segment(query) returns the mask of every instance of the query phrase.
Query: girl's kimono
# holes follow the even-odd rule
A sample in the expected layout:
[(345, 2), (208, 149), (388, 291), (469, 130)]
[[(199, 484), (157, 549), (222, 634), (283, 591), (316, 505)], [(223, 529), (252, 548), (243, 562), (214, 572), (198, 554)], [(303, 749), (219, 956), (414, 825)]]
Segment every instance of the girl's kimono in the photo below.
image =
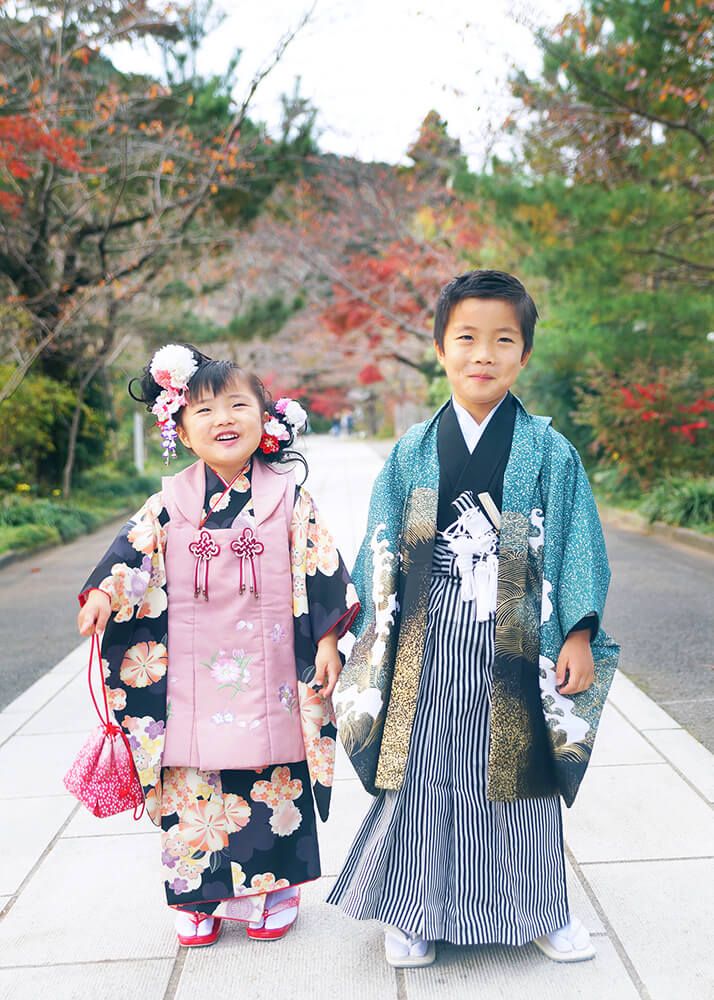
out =
[(358, 611), (357, 597), (343, 562), (308, 492), (295, 486), (293, 472), (253, 459), (229, 490), (218, 475), (200, 461), (168, 480), (119, 534), (84, 586), (80, 601), (92, 587), (106, 591), (112, 600), (112, 614), (103, 638), (102, 655), (110, 706), (127, 734), (151, 820), (162, 828), (162, 859), (168, 903), (179, 908), (244, 920), (260, 920), (267, 892), (318, 878), (320, 867), (313, 796), (323, 820), (328, 816), (336, 736), (333, 709), (311, 687), (317, 641), (334, 628), (343, 635)]
[[(542, 418), (530, 416), (510, 393), (493, 414), (471, 456), (450, 402), (430, 420), (414, 427), (397, 443), (375, 484), (366, 534), (353, 575), (363, 605), (355, 623), (356, 642), (334, 696), (340, 736), (366, 789), (377, 796), (328, 900), (356, 918), (380, 920), (425, 938), (463, 944), (501, 943), (519, 945), (565, 925), (568, 919), (559, 794), (571, 805), (588, 763), (599, 718), (617, 661), (618, 648), (599, 627), (610, 575), (601, 530), (588, 482), (575, 449)], [(567, 698), (555, 690), (555, 665), (565, 636), (578, 628), (590, 628), (597, 677), (590, 690)]]

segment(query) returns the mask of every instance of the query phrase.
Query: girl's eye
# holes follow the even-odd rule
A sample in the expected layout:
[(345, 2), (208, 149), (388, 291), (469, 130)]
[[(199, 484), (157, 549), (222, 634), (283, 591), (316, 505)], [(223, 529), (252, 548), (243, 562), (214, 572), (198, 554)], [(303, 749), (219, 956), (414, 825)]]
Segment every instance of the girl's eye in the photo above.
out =
[(205, 413), (209, 413), (210, 409), (207, 407), (203, 407), (196, 411), (199, 414)]

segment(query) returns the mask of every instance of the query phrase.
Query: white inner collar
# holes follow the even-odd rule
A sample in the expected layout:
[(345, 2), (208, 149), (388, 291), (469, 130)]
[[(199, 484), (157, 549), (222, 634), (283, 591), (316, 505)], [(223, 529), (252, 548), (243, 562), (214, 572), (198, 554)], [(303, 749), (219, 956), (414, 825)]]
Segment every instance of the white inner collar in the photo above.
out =
[(468, 411), (452, 397), (452, 402), (462, 434), (469, 452), (473, 453), (483, 434), (489, 422), (508, 394), (507, 392), (498, 403), (494, 406), (481, 423), (478, 423)]

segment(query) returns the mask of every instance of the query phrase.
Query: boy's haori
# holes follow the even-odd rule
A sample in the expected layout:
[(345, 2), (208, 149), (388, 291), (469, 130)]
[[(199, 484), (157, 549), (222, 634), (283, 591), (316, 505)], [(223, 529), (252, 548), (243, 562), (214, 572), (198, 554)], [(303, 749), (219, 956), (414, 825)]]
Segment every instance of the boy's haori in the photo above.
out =
[[(560, 791), (567, 805), (573, 803), (590, 758), (599, 720), (617, 663), (619, 647), (600, 627), (592, 643), (596, 669), (595, 684), (584, 693), (565, 698), (555, 688), (555, 666), (564, 637), (593, 610), (601, 621), (609, 579), (608, 563), (597, 511), (577, 452), (551, 425), (550, 418), (531, 416), (517, 397), (512, 397), (515, 414), (512, 445), (504, 477), (500, 535), (488, 790), (489, 799), (506, 801)], [(367, 791), (400, 788), (408, 755), (423, 655), (441, 479), (445, 463), (439, 454), (439, 438), (456, 431), (448, 402), (429, 421), (413, 426), (396, 445), (374, 485), (366, 536), (351, 575), (359, 595), (375, 594), (377, 601), (364, 601), (353, 630), (357, 638), (335, 700), (340, 736)]]
[[(274, 401), (262, 381), (253, 373), (246, 372), (233, 361), (212, 359), (190, 344), (169, 344), (157, 350), (145, 367), (141, 377), (132, 379), (128, 387), (129, 394), (135, 401), (145, 403), (147, 409), (156, 417), (162, 440), (163, 456), (167, 465), (176, 454), (177, 427), (180, 421), (180, 411), (191, 397), (206, 391), (214, 395), (224, 389), (231, 380), (240, 377), (245, 379), (268, 416), (259, 445), (264, 460), (269, 462), (300, 461), (305, 465), (305, 460), (291, 449), (298, 434), (306, 428), (308, 420), (307, 413), (297, 401), (286, 396)], [(134, 387), (138, 382), (138, 392)]]

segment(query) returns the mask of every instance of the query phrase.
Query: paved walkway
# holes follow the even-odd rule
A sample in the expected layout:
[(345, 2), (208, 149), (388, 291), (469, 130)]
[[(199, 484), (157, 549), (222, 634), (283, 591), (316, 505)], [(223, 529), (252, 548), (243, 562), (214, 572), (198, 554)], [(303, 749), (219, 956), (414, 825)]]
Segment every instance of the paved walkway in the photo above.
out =
[[(578, 966), (559, 966), (547, 960), (531, 945), (517, 949), (440, 947), (436, 966), (422, 971), (396, 972), (384, 964), (379, 926), (352, 922), (322, 902), (369, 801), (344, 758), (340, 759), (330, 822), (322, 829), (324, 877), (306, 889), (300, 921), (284, 941), (273, 944), (248, 941), (239, 925), (229, 926), (213, 948), (188, 952), (176, 948), (172, 917), (164, 905), (158, 862), (158, 835), (147, 819), (135, 824), (125, 815), (98, 821), (64, 792), (61, 778), (93, 723), (85, 685), (87, 643), (82, 644), (0, 713), (0, 908), (0, 1000), (34, 1000), (45, 993), (54, 1000), (147, 1000), (302, 997), (312, 1000), (425, 1000), (432, 997), (447, 1000), (539, 1000), (543, 997), (625, 1000), (712, 1000), (714, 996), (713, 934), (714, 920), (714, 757), (623, 675), (616, 678), (592, 764), (574, 809), (565, 813), (571, 906), (593, 933), (598, 958)], [(350, 442), (349, 462), (344, 462), (344, 443), (321, 439), (308, 442), (310, 484), (349, 562), (363, 532), (369, 489), (380, 462), (369, 446)]]

